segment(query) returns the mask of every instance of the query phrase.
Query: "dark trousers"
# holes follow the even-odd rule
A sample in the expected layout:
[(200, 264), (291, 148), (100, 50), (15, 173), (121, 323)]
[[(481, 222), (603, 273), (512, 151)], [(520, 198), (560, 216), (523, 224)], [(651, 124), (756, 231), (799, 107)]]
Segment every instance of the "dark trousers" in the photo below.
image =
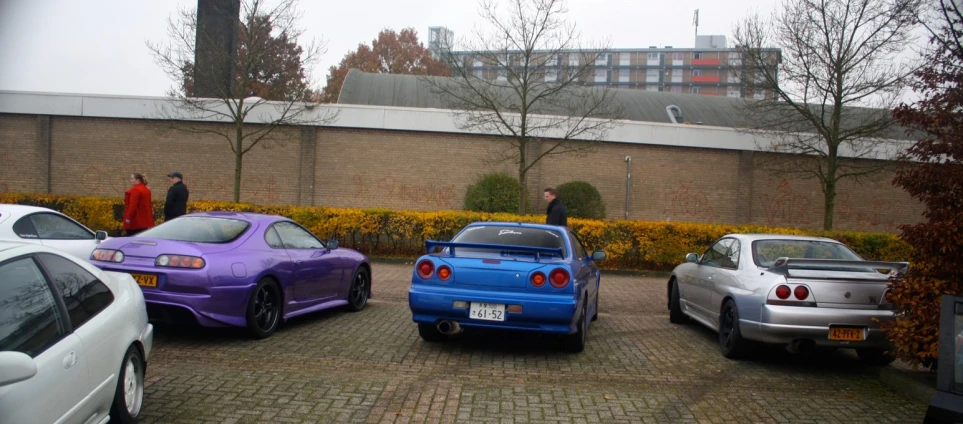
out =
[(131, 229), (125, 230), (125, 236), (129, 237), (137, 234), (141, 232), (146, 230), (146, 228), (141, 228), (143, 229)]

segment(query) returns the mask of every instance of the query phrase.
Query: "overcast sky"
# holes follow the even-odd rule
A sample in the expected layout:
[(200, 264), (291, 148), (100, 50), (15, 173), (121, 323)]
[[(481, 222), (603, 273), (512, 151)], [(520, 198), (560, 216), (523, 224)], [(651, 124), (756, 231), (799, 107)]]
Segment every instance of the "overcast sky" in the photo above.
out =
[[(166, 26), (168, 17), (180, 7), (195, 8), (197, 0), (0, 0), (0, 90), (135, 95), (163, 95), (174, 84), (154, 63), (145, 45), (146, 41), (167, 41)], [(569, 18), (581, 29), (585, 42), (609, 39), (613, 48), (659, 46), (694, 47), (693, 11), (700, 9), (699, 35), (730, 34), (735, 22), (754, 10), (767, 15), (775, 5), (772, 0), (568, 0)], [(302, 22), (307, 37), (325, 40), (329, 50), (311, 73), (316, 86), (324, 86), (328, 67), (337, 64), (346, 53), (355, 49), (360, 42), (369, 43), (381, 29), (414, 27), (425, 44), (429, 26), (446, 26), (455, 32), (456, 39), (470, 34), (473, 25), (480, 24), (476, 0), (393, 0), (337, 1), (301, 0)]]

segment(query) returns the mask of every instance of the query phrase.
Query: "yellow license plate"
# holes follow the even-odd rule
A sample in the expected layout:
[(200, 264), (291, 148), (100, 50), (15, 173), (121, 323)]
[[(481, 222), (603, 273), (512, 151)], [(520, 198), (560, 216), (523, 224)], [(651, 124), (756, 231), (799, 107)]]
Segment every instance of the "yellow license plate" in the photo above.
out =
[(829, 334), (830, 340), (843, 341), (864, 341), (864, 327), (830, 327)]
[(132, 277), (134, 278), (138, 285), (142, 286), (151, 287), (157, 287), (157, 275), (140, 274), (136, 274), (132, 273)]

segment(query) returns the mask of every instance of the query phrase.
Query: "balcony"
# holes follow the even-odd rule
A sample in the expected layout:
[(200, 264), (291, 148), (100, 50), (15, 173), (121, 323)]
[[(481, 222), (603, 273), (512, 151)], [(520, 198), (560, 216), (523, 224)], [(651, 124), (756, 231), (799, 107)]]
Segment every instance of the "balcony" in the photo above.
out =
[(691, 65), (696, 66), (720, 66), (721, 62), (720, 59), (691, 59)]

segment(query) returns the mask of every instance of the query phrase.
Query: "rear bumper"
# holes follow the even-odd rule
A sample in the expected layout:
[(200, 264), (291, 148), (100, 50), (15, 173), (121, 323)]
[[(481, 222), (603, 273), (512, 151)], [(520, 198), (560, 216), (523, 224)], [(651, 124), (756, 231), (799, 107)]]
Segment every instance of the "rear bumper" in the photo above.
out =
[(173, 293), (148, 289), (143, 290), (149, 318), (153, 321), (173, 323), (182, 323), (192, 317), (197, 324), (207, 327), (214, 327), (235, 326), (242, 327), (247, 325), (246, 317), (248, 300), (254, 285), (239, 286), (217, 287), (210, 289), (210, 294), (193, 294)]
[[(798, 339), (809, 339), (814, 341), (817, 347), (865, 348), (888, 348), (892, 346), (880, 329), (880, 323), (894, 319), (892, 311), (872, 309), (845, 309), (765, 305), (761, 308), (760, 321), (740, 319), (740, 330), (747, 339), (776, 344), (787, 344)], [(830, 326), (843, 326), (860, 327), (864, 329), (864, 341), (848, 341), (830, 340)]]
[[(576, 331), (576, 314), (578, 302), (573, 295), (555, 294), (510, 293), (485, 290), (429, 287), (415, 284), (409, 291), (409, 306), (412, 312), (413, 321), (418, 323), (433, 324), (443, 320), (457, 321), (464, 328), (485, 328), (507, 330), (535, 331), (559, 334), (570, 334)], [(453, 308), (454, 301), (494, 303), (509, 305), (521, 305), (522, 313), (505, 313), (505, 321), (490, 321), (469, 318), (469, 308)]]

